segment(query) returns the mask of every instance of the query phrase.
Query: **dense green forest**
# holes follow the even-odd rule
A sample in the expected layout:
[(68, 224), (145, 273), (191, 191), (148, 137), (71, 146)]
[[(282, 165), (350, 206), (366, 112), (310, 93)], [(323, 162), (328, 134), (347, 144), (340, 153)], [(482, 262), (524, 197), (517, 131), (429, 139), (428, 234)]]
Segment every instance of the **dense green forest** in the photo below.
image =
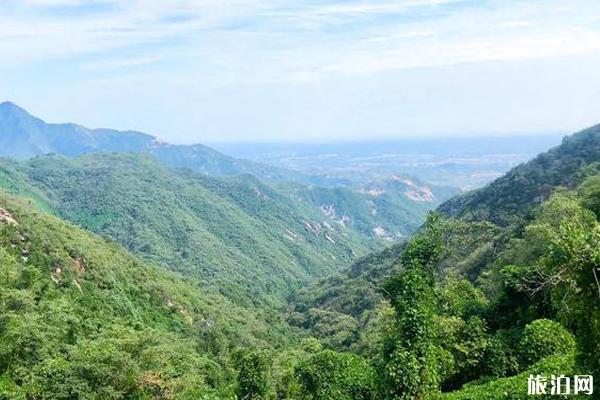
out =
[(340, 269), (356, 256), (382, 245), (344, 226), (323, 224), (325, 217), (319, 209), (295, 202), (250, 176), (219, 178), (166, 168), (149, 156), (124, 154), (95, 154), (71, 160), (60, 156), (42, 156), (17, 165), (10, 161), (3, 162), (0, 168), (0, 185), (17, 194), (34, 194), (37, 201), (57, 215), (92, 231), (112, 238), (142, 258), (197, 280), (203, 285), (216, 288), (238, 302), (263, 302), (278, 303), (284, 293), (313, 277)]
[[(600, 260), (600, 225), (595, 214), (585, 207), (600, 198), (599, 178), (595, 177), (583, 184), (579, 193), (559, 191), (539, 208), (534, 219), (511, 232), (501, 232), (477, 222), (446, 220), (434, 215), (421, 233), (400, 249), (363, 260), (350, 271), (335, 278), (330, 278), (301, 296), (292, 317), (293, 322), (337, 351), (359, 354), (374, 366), (381, 390), (394, 390), (393, 394), (374, 391), (371, 398), (433, 398), (442, 390), (448, 398), (473, 399), (489, 399), (504, 398), (504, 393), (512, 394), (510, 398), (526, 398), (528, 374), (598, 373), (598, 320), (598, 290), (592, 270)], [(390, 257), (395, 268), (386, 268)]]
[[(596, 127), (566, 138), (562, 145), (519, 167), (483, 189), (457, 197), (433, 212), (413, 237), (370, 255), (359, 233), (348, 228), (327, 234), (340, 246), (329, 248), (327, 239), (304, 247), (306, 264), (293, 270), (275, 262), (294, 247), (279, 245), (268, 228), (299, 230), (302, 225), (280, 202), (290, 198), (248, 176), (225, 180), (163, 169), (150, 158), (130, 155), (95, 155), (73, 160), (59, 157), (41, 157), (25, 163), (2, 162), (1, 186), (22, 197), (0, 196), (0, 392), (5, 399), (286, 399), (291, 400), (526, 399), (529, 375), (600, 375), (600, 288), (595, 274), (600, 266), (600, 127)], [(178, 251), (192, 252), (190, 260), (199, 260), (210, 242), (178, 243), (182, 231), (204, 228), (208, 222), (223, 230), (220, 239), (237, 249), (248, 245), (247, 262), (223, 267), (227, 254), (219, 252), (213, 257), (214, 268), (224, 268), (211, 279), (209, 270), (187, 260)], [(362, 243), (364, 256), (342, 271), (335, 267), (311, 272), (311, 257), (336, 257), (341, 264), (360, 254), (349, 251)], [(171, 215), (191, 210), (200, 213), (192, 220), (174, 225)], [(296, 279), (295, 270), (322, 279), (311, 285)], [(58, 219), (59, 216), (107, 237), (100, 237)], [(224, 217), (239, 215), (239, 223), (230, 226)], [(318, 212), (313, 209), (295, 209), (297, 213)], [(310, 231), (303, 240), (322, 235)], [(110, 237), (137, 254), (131, 255)], [(272, 248), (272, 259), (262, 252)], [(267, 306), (275, 298), (279, 307)]]
[[(441, 214), (434, 214), (414, 239), (361, 259), (346, 271), (327, 278), (295, 295), (289, 321), (336, 351), (357, 353), (375, 367), (380, 391), (373, 391), (373, 398), (435, 398), (444, 393), (444, 397), (466, 399), (527, 398), (527, 377), (531, 374), (597, 374), (600, 330), (600, 292), (594, 271), (600, 264), (600, 242), (598, 218), (600, 211), (600, 178), (598, 171), (600, 129), (595, 127), (566, 138), (562, 145), (517, 168), (483, 189), (457, 197), (440, 207)], [(547, 191), (545, 197), (527, 196), (520, 184), (508, 185), (507, 180), (523, 171), (538, 171), (537, 175), (525, 175), (532, 186)], [(461, 219), (447, 218), (451, 208)], [(541, 172), (540, 159), (548, 167)], [(511, 211), (517, 201), (521, 208)], [(395, 393), (385, 393), (386, 386)], [(483, 203), (471, 200), (477, 196)], [(508, 220), (501, 216), (514, 215)]]
[[(320, 205), (327, 204), (325, 199), (318, 203), (296, 198), (285, 190), (268, 185), (249, 175), (234, 177), (212, 177), (185, 170), (175, 170), (164, 166), (149, 155), (137, 154), (92, 154), (73, 159), (55, 155), (38, 157), (18, 163), (7, 159), (0, 161), (0, 186), (12, 193), (33, 198), (41, 208), (92, 231), (112, 238), (142, 258), (199, 281), (202, 285), (216, 288), (240, 304), (248, 301), (280, 304), (284, 294), (312, 279), (342, 269), (356, 257), (381, 248), (386, 244), (386, 238), (374, 234), (372, 229), (380, 223), (372, 219), (364, 222), (363, 215), (370, 199), (365, 195), (340, 187), (337, 200), (354, 207), (342, 207), (341, 221), (326, 213)], [(389, 230), (408, 235), (415, 231), (427, 212), (435, 203), (420, 204), (405, 197), (403, 187), (388, 189), (387, 200), (376, 206), (382, 216), (395, 215), (385, 226)], [(449, 192), (441, 192), (439, 198), (448, 198)]]
[(29, 202), (2, 195), (0, 199), (0, 352), (0, 399), (59, 399), (186, 398), (223, 398), (220, 393), (229, 393), (230, 381), (235, 372), (230, 355), (238, 346), (277, 347), (290, 344), (297, 335), (275, 315), (270, 316), (239, 307), (215, 291), (202, 290), (160, 268), (148, 265), (125, 251), (118, 245), (35, 210)]

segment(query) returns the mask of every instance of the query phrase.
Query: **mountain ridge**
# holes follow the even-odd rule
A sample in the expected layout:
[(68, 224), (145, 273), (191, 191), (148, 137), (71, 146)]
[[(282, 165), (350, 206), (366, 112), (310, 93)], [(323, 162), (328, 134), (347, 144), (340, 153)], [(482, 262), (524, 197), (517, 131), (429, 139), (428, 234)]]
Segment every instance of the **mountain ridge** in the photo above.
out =
[(91, 129), (74, 123), (47, 123), (42, 119), (32, 115), (28, 111), (12, 102), (7, 101), (0, 104), (0, 156), (12, 157), (21, 160), (44, 154), (53, 153), (74, 157), (95, 152), (140, 152), (152, 154), (165, 164), (173, 167), (184, 168), (211, 175), (224, 176), (250, 173), (263, 179), (276, 181), (295, 180), (306, 182), (312, 180), (303, 174), (282, 168), (227, 156), (210, 147), (201, 144), (183, 145), (167, 143), (152, 135), (142, 132), (130, 130), (123, 131), (104, 128)]
[[(522, 239), (524, 226), (536, 218), (538, 208), (562, 187), (572, 191), (588, 177), (600, 174), (600, 123), (566, 137), (561, 144), (516, 167), (485, 187), (453, 197), (440, 205), (436, 211), (448, 220), (445, 235), (447, 248), (455, 248), (437, 266), (440, 275), (455, 274), (469, 278), (473, 282), (481, 281), (481, 286), (499, 284), (489, 278), (488, 274), (497, 273), (497, 254)], [(383, 250), (377, 251), (354, 262), (350, 267), (331, 276), (316, 282), (299, 292), (292, 301), (296, 306), (290, 317), (290, 321), (340, 349), (361, 345), (360, 336), (372, 321), (383, 294), (378, 289), (385, 278), (402, 270), (401, 260), (405, 244), (399, 243)]]
[(533, 208), (548, 198), (554, 189), (559, 186), (573, 188), (577, 182), (577, 173), (582, 167), (598, 162), (598, 154), (600, 154), (600, 124), (597, 124), (564, 138), (561, 144), (512, 169), (504, 175), (482, 188), (468, 192), (450, 199), (439, 206), (438, 211), (447, 216), (462, 218), (469, 220), (487, 220), (494, 223), (505, 226), (530, 213)]
[(215, 287), (240, 302), (244, 300), (278, 302), (282, 299), (281, 293), (313, 278), (338, 269), (354, 258), (382, 245), (374, 238), (368, 238), (349, 228), (327, 223), (326, 217), (318, 208), (296, 202), (252, 176), (213, 177), (186, 170), (171, 169), (158, 162), (152, 155), (141, 153), (93, 153), (76, 158), (54, 155), (46, 155), (19, 162), (0, 160), (0, 186), (15, 194), (30, 197), (42, 208), (50, 211), (64, 219), (97, 233), (107, 235), (135, 254), (150, 262), (195, 279), (203, 285)]

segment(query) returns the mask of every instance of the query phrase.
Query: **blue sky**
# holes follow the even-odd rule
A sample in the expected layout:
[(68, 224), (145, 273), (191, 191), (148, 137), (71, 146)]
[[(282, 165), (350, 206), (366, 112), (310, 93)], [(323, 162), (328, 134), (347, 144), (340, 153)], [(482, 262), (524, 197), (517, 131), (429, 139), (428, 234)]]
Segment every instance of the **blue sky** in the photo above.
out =
[(285, 140), (298, 141), (528, 133), (571, 132), (600, 121), (600, 2), (592, 0), (496, 1), (451, 0), (297, 1), (205, 0), (0, 0), (0, 97), (16, 102), (50, 122), (74, 121), (92, 127), (108, 127), (143, 130), (174, 142), (261, 141)]

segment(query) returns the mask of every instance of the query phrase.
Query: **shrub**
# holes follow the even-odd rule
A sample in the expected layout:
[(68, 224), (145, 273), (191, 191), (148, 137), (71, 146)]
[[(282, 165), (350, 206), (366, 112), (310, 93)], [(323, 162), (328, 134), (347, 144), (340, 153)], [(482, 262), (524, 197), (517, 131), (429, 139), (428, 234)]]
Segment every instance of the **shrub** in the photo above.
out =
[(373, 398), (374, 386), (374, 374), (372, 369), (361, 357), (348, 353), (340, 353), (326, 349), (314, 355), (299, 365), (295, 370), (302, 387), (302, 392), (308, 399), (317, 400), (368, 400)]
[(556, 354), (569, 354), (574, 351), (576, 344), (574, 336), (561, 325), (554, 321), (546, 319), (539, 319), (532, 322), (525, 327), (520, 345), (520, 353), (523, 365), (530, 365), (548, 356)]
[(598, 175), (589, 178), (583, 183), (579, 189), (579, 196), (584, 207), (594, 212), (598, 218), (600, 215), (600, 176)]
[(234, 365), (238, 372), (237, 383), (237, 394), (240, 399), (255, 400), (260, 400), (268, 398), (269, 388), (269, 383), (271, 371), (271, 360), (269, 356), (265, 351), (245, 349), (238, 349), (234, 355)]
[(484, 369), (483, 374), (487, 376), (496, 377), (500, 377), (509, 376), (519, 372), (519, 362), (517, 354), (518, 344), (521, 338), (521, 334), (520, 330), (516, 328), (501, 330), (495, 333), (493, 337), (489, 339), (489, 345), (484, 360)]

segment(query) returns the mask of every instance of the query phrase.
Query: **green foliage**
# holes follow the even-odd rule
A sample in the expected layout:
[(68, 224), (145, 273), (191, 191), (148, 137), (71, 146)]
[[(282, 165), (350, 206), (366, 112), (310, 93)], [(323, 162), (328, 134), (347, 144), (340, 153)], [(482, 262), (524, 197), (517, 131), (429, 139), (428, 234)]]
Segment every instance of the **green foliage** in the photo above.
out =
[[(593, 372), (599, 369), (598, 359), (595, 355), (599, 352), (598, 342), (600, 331), (597, 321), (600, 316), (596, 306), (598, 299), (598, 286), (595, 279), (594, 270), (600, 263), (600, 225), (592, 212), (582, 207), (579, 199), (571, 193), (558, 192), (546, 203), (540, 209), (535, 220), (526, 229), (527, 235), (516, 244), (506, 261), (512, 261), (518, 256), (519, 266), (510, 265), (502, 270), (507, 288), (513, 292), (521, 295), (520, 316), (521, 321), (526, 323), (538, 318), (551, 318), (559, 321), (567, 328), (576, 335), (579, 344), (582, 363), (588, 371)], [(524, 257), (518, 253), (528, 255)]]
[(458, 383), (463, 383), (475, 379), (480, 375), (484, 362), (484, 358), (490, 345), (490, 340), (487, 327), (485, 321), (479, 317), (473, 316), (465, 321), (461, 321), (457, 334), (456, 340), (449, 350), (453, 357), (453, 376), (449, 378), (448, 384), (452, 386)]
[(237, 371), (237, 385), (236, 392), (239, 399), (256, 400), (262, 400), (268, 398), (270, 390), (269, 384), (271, 369), (271, 355), (262, 350), (240, 349), (233, 354), (233, 364)]
[(5, 161), (0, 163), (0, 176), (5, 175), (20, 184), (15, 188), (12, 184), (6, 189), (22, 194), (39, 193), (38, 198), (45, 199), (55, 213), (68, 220), (96, 233), (108, 236), (145, 260), (194, 279), (205, 287), (215, 288), (239, 304), (247, 304), (249, 299), (261, 308), (266, 303), (279, 308), (286, 294), (314, 277), (323, 276), (348, 264), (352, 259), (380, 246), (376, 241), (338, 224), (323, 224), (325, 216), (319, 208), (298, 202), (250, 176), (223, 178), (210, 177), (165, 167), (150, 156), (126, 154), (94, 154), (75, 159), (52, 156), (44, 156), (20, 163)]
[(288, 321), (295, 326), (298, 326), (308, 330), (309, 328), (311, 334), (318, 338), (324, 339), (328, 346), (338, 349), (348, 348), (352, 343), (356, 342), (359, 329), (359, 325), (356, 319), (344, 314), (316, 308), (310, 308), (303, 313), (291, 315)]
[(479, 377), (485, 365), (485, 360), (490, 350), (491, 338), (487, 322), (484, 318), (489, 308), (489, 303), (482, 291), (472, 285), (469, 281), (454, 274), (448, 274), (441, 286), (437, 288), (437, 300), (438, 304), (435, 318), (436, 334), (435, 340), (451, 357), (449, 368), (443, 376), (442, 388), (446, 390), (459, 387), (464, 383)]
[[(396, 177), (392, 179), (374, 181), (357, 188), (308, 186), (292, 183), (278, 186), (295, 198), (323, 209), (331, 221), (349, 226), (368, 237), (382, 237), (392, 240), (400, 239), (413, 234), (419, 228), (429, 211), (435, 208), (442, 201), (457, 193), (457, 191), (444, 187), (426, 185), (411, 178), (404, 178)], [(429, 196), (424, 200), (417, 200), (413, 197), (426, 192)]]
[[(364, 336), (367, 323), (362, 319), (370, 310), (343, 305), (343, 298), (359, 298), (365, 287), (385, 280), (382, 291), (393, 308), (393, 321), (370, 333), (381, 338), (381, 357), (373, 358), (383, 390), (381, 398), (435, 398), (440, 386), (443, 391), (462, 389), (451, 394), (449, 398), (488, 399), (509, 396), (520, 398), (526, 394), (527, 371), (543, 370), (547, 373), (572, 373), (575, 369), (573, 354), (579, 354), (577, 369), (586, 373), (595, 373), (597, 366), (599, 319), (593, 304), (597, 304), (598, 289), (591, 269), (599, 264), (597, 254), (600, 244), (597, 219), (584, 208), (584, 197), (596, 192), (579, 190), (579, 197), (563, 189), (558, 191), (533, 214), (534, 218), (519, 226), (499, 229), (485, 222), (432, 221), (411, 242), (380, 258), (371, 256), (348, 271), (327, 280), (315, 288), (311, 298), (304, 297), (305, 304), (317, 305), (319, 309), (352, 316), (362, 323), (349, 329)], [(349, 348), (369, 352), (360, 347), (358, 338)], [(302, 314), (314, 313), (314, 309), (308, 308)], [(377, 299), (375, 290), (368, 301)], [(474, 281), (463, 278), (464, 273)]]
[[(464, 386), (461, 390), (443, 394), (440, 399), (449, 400), (493, 400), (500, 399), (523, 400), (531, 399), (532, 396), (528, 394), (527, 389), (528, 378), (532, 375), (539, 375), (550, 377), (552, 374), (557, 375), (573, 376), (576, 371), (575, 361), (573, 354), (562, 354), (545, 358), (521, 373), (514, 376), (480, 382), (474, 382)], [(548, 394), (547, 396), (537, 396), (537, 398), (544, 399), (553, 399), (557, 396)]]
[[(320, 350), (320, 343), (314, 339), (309, 339), (311, 343), (301, 349), (290, 349), (278, 352), (274, 357), (273, 361), (272, 378), (275, 395), (276, 399), (297, 399), (301, 397), (301, 386), (295, 373), (296, 366), (310, 354)], [(314, 351), (313, 346), (319, 349)]]
[(424, 272), (432, 272), (431, 270), (438, 261), (442, 251), (443, 245), (441, 236), (442, 230), (440, 217), (435, 214), (430, 214), (425, 224), (425, 231), (417, 235), (409, 242), (404, 251), (401, 258), (402, 264), (407, 268), (417, 267)]
[(395, 320), (392, 334), (384, 339), (379, 372), (380, 376), (383, 396), (387, 399), (416, 399), (431, 395), (439, 390), (447, 354), (435, 342), (434, 316), (436, 303), (435, 298), (435, 281), (433, 269), (441, 251), (441, 240), (438, 220), (431, 216), (424, 232), (415, 237), (407, 246), (402, 258), (404, 269), (400, 274), (387, 280), (383, 289), (395, 312)]
[(595, 373), (600, 373), (600, 363), (598, 356), (600, 349), (600, 311), (597, 306), (600, 293), (599, 285), (596, 279), (600, 262), (600, 225), (583, 212), (580, 218), (565, 221), (552, 239), (547, 253), (541, 258), (539, 267), (545, 284), (551, 285), (550, 297), (559, 319), (577, 335), (580, 345), (583, 365)]
[(578, 188), (579, 196), (581, 199), (582, 205), (586, 208), (594, 212), (597, 218), (600, 218), (600, 175), (590, 177)]
[(490, 302), (482, 291), (465, 278), (455, 274), (448, 274), (445, 278), (440, 288), (438, 288), (438, 306), (441, 312), (446, 315), (461, 317), (468, 317), (478, 315), (482, 315), (486, 313), (490, 306)]
[(446, 215), (470, 220), (489, 221), (506, 227), (512, 223), (519, 223), (521, 219), (531, 214), (538, 205), (549, 198), (554, 189), (560, 186), (572, 188), (578, 184), (577, 173), (583, 168), (598, 162), (598, 154), (600, 154), (600, 124), (592, 127), (563, 139), (562, 144), (513, 169), (503, 176), (485, 187), (453, 198), (440, 206), (439, 210)]
[(519, 352), (519, 345), (522, 333), (520, 329), (515, 328), (505, 329), (497, 331), (494, 335), (489, 338), (489, 342), (483, 362), (483, 375), (490, 377), (503, 377), (513, 375), (520, 371)]
[(50, 213), (54, 212), (53, 211), (50, 200), (46, 197), (42, 191), (28, 184), (27, 180), (23, 175), (18, 166), (13, 161), (0, 159), (0, 187), (12, 194), (28, 198), (31, 201), (41, 210)]
[(296, 368), (296, 374), (301, 385), (303, 394), (307, 400), (367, 400), (374, 399), (374, 377), (372, 368), (362, 359), (356, 355), (325, 350), (310, 357)]
[(566, 354), (573, 353), (575, 349), (575, 337), (558, 323), (554, 321), (545, 319), (540, 319), (532, 322), (524, 328), (523, 335), (520, 345), (520, 355), (525, 365), (533, 364), (541, 359), (554, 354)]
[(389, 309), (389, 305), (384, 302), (380, 287), (381, 281), (401, 269), (400, 258), (406, 243), (399, 243), (380, 252), (373, 253), (356, 261), (349, 269), (322, 280), (294, 294), (288, 301), (295, 307), (288, 320), (291, 324), (303, 328), (309, 334), (320, 339), (329, 347), (343, 351), (349, 350), (374, 352), (380, 337), (374, 332), (381, 324), (381, 309)]
[[(403, 267), (403, 256), (407, 242), (401, 242), (380, 252), (373, 253), (357, 261), (347, 270), (323, 280), (301, 291), (290, 299), (295, 308), (289, 320), (293, 324), (309, 331), (311, 335), (323, 339), (328, 346), (340, 350), (350, 350), (372, 354), (379, 341), (373, 329), (381, 330), (382, 326), (380, 311), (390, 307), (384, 300), (380, 287), (385, 279), (400, 272)], [(467, 299), (472, 295), (480, 299), (468, 307), (479, 308), (488, 308), (482, 304), (475, 304), (479, 301), (485, 302), (483, 292), (473, 293), (467, 288), (475, 289), (466, 279), (456, 280), (457, 276), (476, 274), (495, 250), (492, 243), (499, 229), (488, 223), (443, 220), (439, 222), (439, 234), (442, 244), (440, 255), (432, 267), (441, 275), (447, 275), (445, 286), (457, 286), (454, 293), (438, 294), (443, 296), (451, 296), (454, 300)], [(440, 299), (441, 307), (447, 307), (450, 299)], [(467, 307), (466, 304), (455, 307)], [(477, 251), (483, 248), (484, 252)]]
[[(165, 169), (148, 157), (124, 155), (96, 155), (74, 160), (46, 156), (20, 165), (2, 161), (0, 186), (33, 199), (27, 203), (0, 195), (0, 369), (0, 399), (137, 399), (141, 400), (242, 399), (466, 399), (525, 398), (528, 374), (600, 374), (600, 320), (596, 274), (600, 265), (599, 180), (597, 127), (566, 140), (562, 146), (518, 168), (485, 189), (448, 203), (441, 211), (461, 216), (462, 220), (445, 220), (433, 214), (413, 239), (360, 259), (344, 272), (329, 276), (310, 287), (295, 291), (311, 279), (337, 270), (354, 256), (379, 245), (354, 228), (322, 223), (322, 212), (250, 177), (218, 179)], [(186, 280), (142, 262), (108, 239), (101, 239), (52, 217), (31, 211), (34, 205), (113, 238), (148, 261), (186, 274)], [(364, 211), (341, 191), (325, 194), (341, 209)], [(292, 309), (285, 321), (278, 308), (287, 299)], [(556, 186), (570, 187), (582, 183), (576, 193)]]
[[(34, 211), (25, 203), (0, 195), (0, 207), (17, 221), (16, 225), (0, 222), (0, 368), (0, 387), (13, 398), (52, 399), (124, 399), (129, 398), (152, 399), (194, 399), (213, 396), (223, 399), (231, 396), (229, 374), (229, 354), (236, 345), (276, 345), (295, 336), (272, 320), (269, 327), (252, 312), (235, 305), (218, 293), (197, 288), (171, 274), (146, 265), (114, 244), (89, 234), (75, 227)], [(207, 329), (222, 338), (222, 347), (211, 353), (204, 352)]]

